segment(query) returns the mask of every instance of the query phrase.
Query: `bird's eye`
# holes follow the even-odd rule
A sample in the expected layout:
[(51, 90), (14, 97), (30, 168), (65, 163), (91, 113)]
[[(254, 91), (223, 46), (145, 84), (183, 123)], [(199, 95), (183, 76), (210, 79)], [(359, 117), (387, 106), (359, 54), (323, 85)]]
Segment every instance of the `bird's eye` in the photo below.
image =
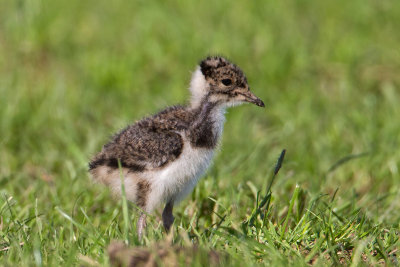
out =
[(225, 86), (228, 86), (232, 84), (232, 80), (230, 79), (223, 79), (222, 82)]

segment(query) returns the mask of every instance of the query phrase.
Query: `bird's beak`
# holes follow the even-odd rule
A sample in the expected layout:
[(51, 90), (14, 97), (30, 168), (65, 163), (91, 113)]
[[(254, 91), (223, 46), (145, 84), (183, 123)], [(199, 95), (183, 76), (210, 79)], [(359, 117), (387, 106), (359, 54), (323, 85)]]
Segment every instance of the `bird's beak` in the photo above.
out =
[(252, 103), (260, 107), (265, 107), (265, 105), (263, 101), (255, 95), (249, 90), (241, 94), (245, 97), (245, 101), (251, 103)]

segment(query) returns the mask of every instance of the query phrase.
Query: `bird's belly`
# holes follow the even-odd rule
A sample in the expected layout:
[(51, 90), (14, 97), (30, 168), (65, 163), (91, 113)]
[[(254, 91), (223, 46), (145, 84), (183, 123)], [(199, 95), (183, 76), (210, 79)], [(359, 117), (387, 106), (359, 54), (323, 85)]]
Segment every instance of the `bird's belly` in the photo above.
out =
[(212, 160), (214, 153), (213, 149), (198, 148), (194, 148), (187, 142), (184, 146), (182, 153), (176, 160), (167, 165), (163, 168), (158, 170), (153, 173), (152, 178), (153, 190), (158, 192), (165, 201), (171, 201), (178, 202), (184, 198), (189, 193), (190, 193), (200, 178), (208, 168)]

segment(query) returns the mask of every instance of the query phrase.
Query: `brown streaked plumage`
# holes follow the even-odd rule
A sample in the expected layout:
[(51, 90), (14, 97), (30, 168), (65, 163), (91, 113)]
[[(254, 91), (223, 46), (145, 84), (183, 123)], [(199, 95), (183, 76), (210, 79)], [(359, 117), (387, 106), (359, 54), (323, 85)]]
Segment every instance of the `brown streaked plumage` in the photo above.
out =
[(174, 203), (178, 202), (191, 191), (210, 164), (216, 147), (221, 136), (224, 122), (224, 112), (227, 107), (249, 102), (264, 107), (264, 103), (249, 90), (246, 77), (240, 68), (221, 57), (208, 57), (202, 61), (193, 74), (190, 87), (192, 96), (190, 104), (186, 106), (176, 106), (170, 107), (152, 116), (143, 119), (127, 127), (113, 137), (111, 141), (103, 147), (102, 151), (95, 156), (89, 164), (89, 168), (93, 179), (109, 186), (114, 193), (121, 194), (121, 181), (118, 166), (118, 160), (121, 164), (123, 177), (127, 198), (138, 205), (144, 211), (138, 220), (138, 233), (140, 237), (145, 226), (146, 212), (150, 212), (162, 202), (167, 203), (163, 212), (163, 219), (164, 227), (168, 231), (173, 222), (172, 210)]

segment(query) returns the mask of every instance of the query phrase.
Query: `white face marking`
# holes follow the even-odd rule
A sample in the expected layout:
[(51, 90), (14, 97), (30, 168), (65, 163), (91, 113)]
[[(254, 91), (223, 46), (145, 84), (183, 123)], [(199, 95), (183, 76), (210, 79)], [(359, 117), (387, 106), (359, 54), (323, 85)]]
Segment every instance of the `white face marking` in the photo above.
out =
[(224, 107), (229, 108), (229, 107), (233, 107), (241, 105), (246, 103), (248, 103), (241, 100), (231, 100), (233, 101), (226, 102), (224, 103)]
[(244, 100), (244, 98), (242, 99), (240, 99), (240, 97), (233, 98), (229, 98), (225, 95), (211, 95), (210, 97), (210, 101), (214, 102), (218, 102), (222, 103), (219, 105), (223, 108), (233, 107), (236, 106), (246, 103)]
[(191, 100), (191, 105), (193, 108), (198, 106), (203, 98), (207, 93), (209, 85), (207, 83), (205, 77), (202, 73), (199, 66), (198, 66), (192, 75), (191, 81), (190, 84), (190, 90), (192, 95)]

